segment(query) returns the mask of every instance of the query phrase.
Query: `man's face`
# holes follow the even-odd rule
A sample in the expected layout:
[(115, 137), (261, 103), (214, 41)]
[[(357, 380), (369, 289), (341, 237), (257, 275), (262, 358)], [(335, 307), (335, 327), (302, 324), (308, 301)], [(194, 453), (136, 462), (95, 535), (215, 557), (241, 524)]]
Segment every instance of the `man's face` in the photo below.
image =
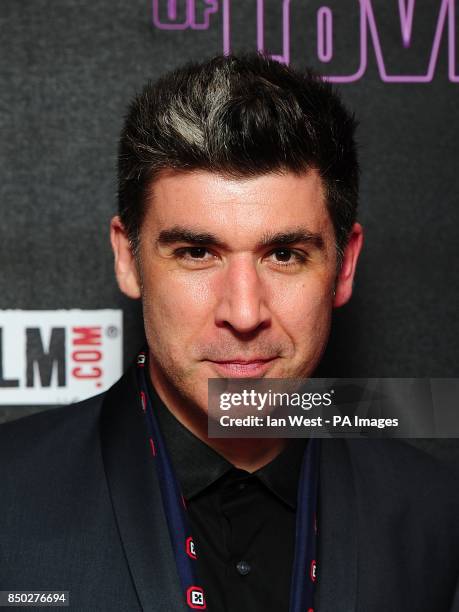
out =
[[(118, 256), (124, 271), (117, 270), (121, 288), (134, 298), (141, 293), (146, 334), (150, 351), (151, 376), (156, 389), (169, 403), (186, 401), (207, 410), (207, 380), (213, 377), (258, 377), (297, 378), (310, 376), (317, 364), (327, 342), (333, 305), (348, 300), (334, 296), (334, 288), (340, 289), (337, 265), (334, 229), (326, 205), (322, 181), (315, 169), (303, 174), (286, 173), (234, 179), (203, 171), (187, 172), (164, 172), (153, 182), (141, 231), (137, 266), (125, 251)], [(128, 282), (125, 272), (129, 267)]]

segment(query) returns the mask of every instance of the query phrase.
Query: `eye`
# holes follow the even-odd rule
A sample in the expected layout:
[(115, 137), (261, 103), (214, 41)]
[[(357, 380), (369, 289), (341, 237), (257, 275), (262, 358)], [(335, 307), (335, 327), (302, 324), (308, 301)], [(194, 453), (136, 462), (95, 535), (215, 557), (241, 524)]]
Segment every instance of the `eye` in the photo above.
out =
[(192, 262), (205, 262), (211, 260), (215, 256), (205, 247), (183, 247), (179, 248), (174, 251), (174, 256), (182, 260)]
[(186, 255), (187, 252), (191, 258), (196, 259), (203, 259), (208, 251), (207, 250), (206, 248), (202, 247), (188, 247), (190, 248), (184, 250)]
[(292, 249), (288, 248), (279, 248), (272, 251), (268, 256), (275, 263), (282, 266), (288, 266), (299, 265), (306, 262), (308, 258), (307, 252)]

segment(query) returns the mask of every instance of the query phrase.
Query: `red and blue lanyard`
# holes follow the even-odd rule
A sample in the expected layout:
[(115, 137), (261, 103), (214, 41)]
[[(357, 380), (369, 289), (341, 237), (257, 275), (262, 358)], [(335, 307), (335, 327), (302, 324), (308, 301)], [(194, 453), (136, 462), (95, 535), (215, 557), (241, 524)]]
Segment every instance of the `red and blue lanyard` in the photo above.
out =
[[(166, 518), (176, 563), (179, 579), (186, 603), (190, 609), (207, 610), (204, 589), (198, 584), (196, 568), (197, 553), (191, 533), (185, 500), (180, 489), (159, 425), (151, 400), (146, 379), (147, 351), (142, 351), (137, 358), (137, 376), (141, 406), (145, 416), (148, 430), (150, 448), (156, 469)], [(313, 600), (317, 574), (316, 554), (317, 550), (317, 514), (319, 447), (319, 440), (311, 438), (308, 442), (303, 459), (298, 489), (298, 498), (295, 539), (295, 549), (290, 596), (290, 612), (313, 612)]]

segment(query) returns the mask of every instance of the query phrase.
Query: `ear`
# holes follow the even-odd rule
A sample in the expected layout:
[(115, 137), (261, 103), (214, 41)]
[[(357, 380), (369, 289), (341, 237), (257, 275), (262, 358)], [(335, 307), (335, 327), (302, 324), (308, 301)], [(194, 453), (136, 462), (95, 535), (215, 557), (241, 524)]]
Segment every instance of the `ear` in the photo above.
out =
[(351, 230), (347, 244), (344, 250), (343, 260), (336, 284), (335, 292), (335, 296), (333, 304), (334, 307), (339, 307), (348, 302), (352, 295), (353, 283), (358, 259), (363, 243), (363, 228), (359, 223), (355, 223)]
[(140, 280), (136, 262), (127, 233), (119, 217), (115, 216), (111, 221), (110, 228), (110, 238), (115, 260), (114, 266), (115, 268), (115, 273), (120, 290), (130, 298), (137, 299), (141, 297)]

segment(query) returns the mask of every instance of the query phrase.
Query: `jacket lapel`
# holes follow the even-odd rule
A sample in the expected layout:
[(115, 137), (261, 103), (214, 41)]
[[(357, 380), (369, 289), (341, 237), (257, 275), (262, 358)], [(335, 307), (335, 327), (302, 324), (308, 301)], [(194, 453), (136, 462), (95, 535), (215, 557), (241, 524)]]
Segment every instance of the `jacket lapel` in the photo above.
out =
[(156, 473), (150, 453), (146, 428), (137, 391), (135, 371), (132, 366), (121, 379), (107, 392), (102, 409), (100, 430), (103, 459), (114, 511), (123, 547), (142, 609), (146, 612), (175, 611), (180, 612), (186, 609), (180, 586)]
[(316, 608), (322, 612), (352, 612), (356, 610), (357, 598), (358, 542), (356, 491), (348, 448), (344, 439), (323, 439), (321, 445), (319, 516), (319, 576)]

